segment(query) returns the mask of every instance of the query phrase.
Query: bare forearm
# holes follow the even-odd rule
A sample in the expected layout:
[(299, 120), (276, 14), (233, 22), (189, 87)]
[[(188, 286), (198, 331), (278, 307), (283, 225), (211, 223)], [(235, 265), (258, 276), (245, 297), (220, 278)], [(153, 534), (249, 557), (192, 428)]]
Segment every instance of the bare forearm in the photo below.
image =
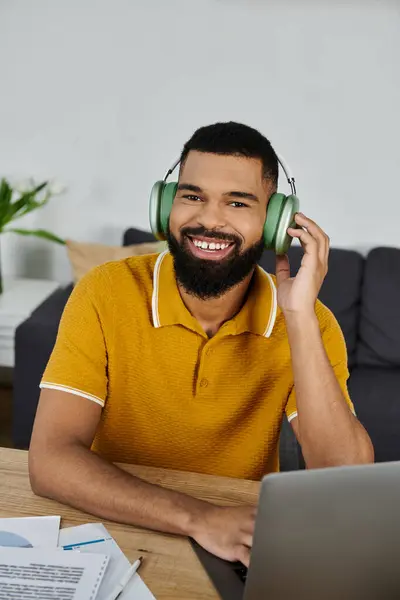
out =
[(192, 527), (207, 504), (192, 497), (147, 483), (109, 463), (83, 446), (72, 445), (67, 447), (46, 453), (46, 458), (30, 455), (30, 476), (33, 491), (39, 495), (51, 498), (102, 518), (175, 534), (191, 535)]
[(317, 317), (312, 315), (307, 317), (296, 315), (285, 317), (290, 346), (298, 413), (298, 431), (303, 453), (307, 466), (311, 468), (333, 465), (369, 462), (373, 461), (373, 451), (369, 437), (360, 423), (352, 414), (344, 398), (334, 372), (330, 364), (323, 345)]

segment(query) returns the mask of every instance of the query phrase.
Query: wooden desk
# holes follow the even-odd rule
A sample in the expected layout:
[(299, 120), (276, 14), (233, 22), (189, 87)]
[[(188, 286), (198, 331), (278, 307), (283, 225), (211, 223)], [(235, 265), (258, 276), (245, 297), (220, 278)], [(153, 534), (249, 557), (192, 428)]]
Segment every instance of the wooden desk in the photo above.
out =
[[(129, 526), (101, 520), (132, 563), (140, 555), (144, 555), (145, 559), (139, 573), (158, 600), (216, 600), (218, 597), (206, 574), (202, 568), (189, 543), (185, 538), (157, 533)], [(0, 448), (0, 517), (9, 517), (62, 515), (61, 528), (91, 522), (99, 522), (100, 519), (50, 500), (37, 497), (32, 493), (29, 482), (27, 462), (28, 454), (24, 451)], [(125, 470), (147, 481), (154, 483), (223, 505), (256, 504), (259, 491), (259, 484), (255, 482), (129, 465), (120, 465)]]

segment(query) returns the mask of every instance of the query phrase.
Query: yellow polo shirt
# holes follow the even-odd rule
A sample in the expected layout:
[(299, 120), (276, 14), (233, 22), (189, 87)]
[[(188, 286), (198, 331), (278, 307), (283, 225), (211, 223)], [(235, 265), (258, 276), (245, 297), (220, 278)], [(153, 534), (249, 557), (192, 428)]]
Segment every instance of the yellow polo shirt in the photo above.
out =
[[(171, 254), (164, 252), (158, 255), (137, 256), (103, 265), (94, 269), (75, 286), (62, 316), (56, 344), (42, 379), (41, 387), (65, 391), (80, 396), (83, 402), (94, 401), (104, 408), (92, 449), (110, 461), (126, 462), (257, 480), (264, 474), (279, 470), (278, 441), (283, 410), (290, 420), (297, 414), (289, 347), (283, 316), (277, 305), (277, 295), (274, 277), (257, 267), (247, 299), (239, 313), (221, 327), (210, 340), (182, 302), (176, 282)], [(333, 314), (319, 301), (316, 309), (326, 350), (349, 406), (354, 410), (347, 391), (347, 355), (343, 335)]]

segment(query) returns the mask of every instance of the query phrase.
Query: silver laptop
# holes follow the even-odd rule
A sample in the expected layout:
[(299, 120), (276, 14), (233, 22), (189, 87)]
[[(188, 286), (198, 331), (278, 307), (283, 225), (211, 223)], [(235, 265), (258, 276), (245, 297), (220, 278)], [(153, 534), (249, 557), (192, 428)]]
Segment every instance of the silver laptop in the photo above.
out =
[(212, 556), (194, 543), (194, 548), (220, 595), (225, 600), (388, 600), (400, 598), (400, 462), (300, 471), (267, 475), (262, 481), (250, 566), (247, 572), (241, 564), (227, 562)]

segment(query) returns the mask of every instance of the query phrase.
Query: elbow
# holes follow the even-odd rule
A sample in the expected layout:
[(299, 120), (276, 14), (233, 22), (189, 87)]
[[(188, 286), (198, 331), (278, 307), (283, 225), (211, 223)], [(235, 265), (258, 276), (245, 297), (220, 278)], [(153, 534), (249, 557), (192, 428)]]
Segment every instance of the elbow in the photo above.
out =
[(359, 459), (359, 464), (367, 464), (374, 463), (375, 459), (374, 447), (367, 433), (365, 433), (364, 439), (360, 442)]
[(356, 464), (367, 464), (374, 463), (375, 459), (375, 454), (373, 445), (369, 435), (363, 426), (359, 421), (356, 421), (356, 431), (355, 429), (357, 443), (356, 446), (357, 450), (356, 453)]
[(375, 459), (374, 450), (372, 443), (368, 435), (365, 430), (358, 435), (351, 449), (349, 448), (341, 463), (338, 464), (338, 466), (343, 465), (349, 465), (347, 466), (356, 465), (369, 464), (374, 463)]
[(30, 484), (32, 491), (35, 495), (42, 496), (44, 495), (43, 490), (43, 471), (41, 467), (41, 461), (36, 458), (32, 459), (30, 451), (29, 456), (29, 478)]
[(366, 431), (363, 428), (353, 439), (344, 444), (339, 452), (326, 452), (319, 455), (304, 456), (307, 469), (346, 466), (351, 466), (374, 463), (375, 458), (373, 445)]
[(31, 489), (33, 493), (37, 496), (44, 497), (46, 497), (46, 493), (44, 491), (44, 487), (41, 481), (40, 476), (39, 478), (36, 474), (32, 474), (30, 471), (29, 476)]
[(337, 466), (344, 465), (352, 466), (374, 463), (375, 458), (374, 453), (374, 449), (371, 441), (368, 435), (364, 432), (365, 434), (358, 437), (357, 441), (353, 446), (351, 451), (350, 447), (343, 459)]
[(45, 497), (51, 497), (51, 482), (52, 478), (51, 473), (51, 467), (50, 462), (44, 454), (33, 449), (29, 451), (28, 459), (29, 477), (30, 485), (33, 493), (38, 496)]

